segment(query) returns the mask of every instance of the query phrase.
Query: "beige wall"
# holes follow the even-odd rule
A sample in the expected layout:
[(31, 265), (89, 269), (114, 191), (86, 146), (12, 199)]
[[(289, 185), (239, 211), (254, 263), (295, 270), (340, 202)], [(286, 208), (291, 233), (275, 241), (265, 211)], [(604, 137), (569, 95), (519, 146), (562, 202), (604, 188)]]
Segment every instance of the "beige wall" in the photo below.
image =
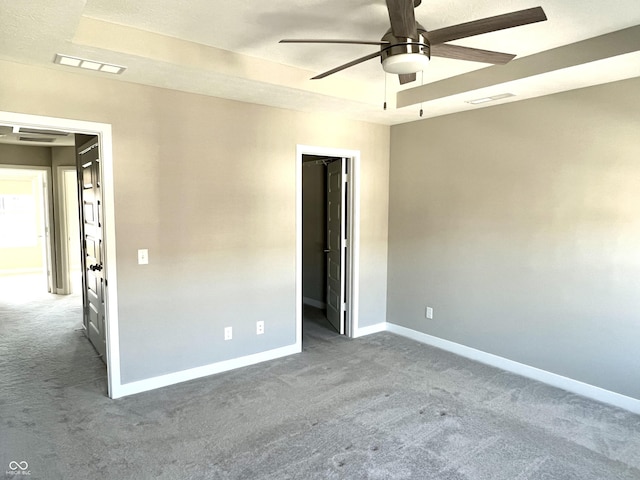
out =
[(60, 147), (51, 147), (51, 164), (54, 169), (59, 166), (76, 166), (75, 148), (72, 146), (64, 146)]
[[(390, 193), (388, 321), (636, 398), (640, 398), (640, 100), (640, 78), (392, 127)], [(434, 320), (425, 320), (426, 305), (434, 307)]]
[[(388, 127), (189, 94), (67, 72), (60, 68), (43, 69), (0, 61), (0, 110), (111, 123), (113, 134), (119, 308), (122, 378), (125, 383), (293, 344), (295, 340), (295, 178), (296, 144), (361, 150), (361, 264), (360, 325), (365, 326), (385, 321), (389, 142)], [(136, 249), (149, 248), (150, 265), (136, 265)], [(255, 336), (255, 321), (266, 320), (266, 334)], [(223, 327), (234, 326), (234, 341), (223, 341)]]
[[(51, 167), (51, 147), (46, 147), (30, 146), (7, 144), (0, 144), (0, 164), (10, 165)], [(7, 96), (7, 92), (0, 92), (0, 107), (2, 104), (3, 99)]]

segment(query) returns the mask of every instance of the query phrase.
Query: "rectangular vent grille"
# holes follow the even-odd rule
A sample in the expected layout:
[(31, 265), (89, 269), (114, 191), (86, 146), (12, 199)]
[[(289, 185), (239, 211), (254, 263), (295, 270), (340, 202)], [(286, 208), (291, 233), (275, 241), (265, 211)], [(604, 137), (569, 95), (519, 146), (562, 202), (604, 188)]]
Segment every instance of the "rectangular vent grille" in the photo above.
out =
[(36, 129), (24, 127), (19, 127), (19, 133), (34, 134), (50, 135), (57, 136), (67, 136), (70, 134), (67, 132), (52, 130), (48, 130)]
[(52, 143), (56, 140), (55, 138), (43, 137), (19, 137), (19, 140), (23, 142), (35, 142), (48, 143)]

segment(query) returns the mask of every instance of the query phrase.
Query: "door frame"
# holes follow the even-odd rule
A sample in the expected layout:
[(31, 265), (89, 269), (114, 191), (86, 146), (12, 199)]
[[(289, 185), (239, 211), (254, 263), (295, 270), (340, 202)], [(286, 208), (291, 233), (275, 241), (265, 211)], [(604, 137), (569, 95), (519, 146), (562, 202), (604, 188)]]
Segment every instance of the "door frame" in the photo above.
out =
[(346, 304), (345, 335), (351, 338), (358, 337), (359, 289), (359, 262), (360, 226), (360, 151), (298, 144), (296, 150), (296, 345), (302, 351), (302, 195), (302, 165), (303, 155), (311, 155), (346, 158), (348, 162), (347, 185), (347, 209), (346, 235), (348, 240), (346, 250), (346, 276), (345, 281), (346, 291), (345, 300)]
[(18, 170), (32, 172), (37, 175), (39, 194), (42, 200), (37, 206), (42, 216), (39, 227), (42, 234), (42, 247), (41, 251), (43, 267), (43, 273), (46, 277), (47, 289), (49, 293), (54, 293), (55, 283), (53, 280), (55, 265), (53, 261), (53, 246), (52, 241), (53, 237), (51, 229), (51, 218), (53, 218), (53, 197), (51, 168), (46, 166), (17, 165), (11, 164), (0, 164), (0, 169), (13, 170)]
[(26, 127), (59, 130), (74, 133), (79, 133), (98, 136), (101, 159), (101, 171), (104, 222), (103, 237), (105, 252), (104, 264), (105, 276), (108, 280), (105, 293), (105, 313), (107, 357), (106, 359), (109, 397), (116, 398), (121, 397), (120, 358), (118, 314), (116, 262), (116, 245), (114, 203), (114, 188), (112, 142), (112, 129), (110, 124), (10, 112), (0, 111), (0, 122)]
[(56, 166), (56, 184), (57, 188), (56, 197), (56, 201), (59, 206), (59, 225), (60, 253), (61, 253), (59, 271), (61, 274), (60, 285), (57, 285), (58, 294), (68, 294), (72, 293), (69, 251), (69, 228), (70, 216), (75, 214), (75, 223), (79, 223), (79, 203), (77, 206), (77, 210), (74, 212), (69, 211), (67, 207), (67, 197), (65, 178), (67, 172), (73, 172), (75, 183), (77, 186), (77, 166)]

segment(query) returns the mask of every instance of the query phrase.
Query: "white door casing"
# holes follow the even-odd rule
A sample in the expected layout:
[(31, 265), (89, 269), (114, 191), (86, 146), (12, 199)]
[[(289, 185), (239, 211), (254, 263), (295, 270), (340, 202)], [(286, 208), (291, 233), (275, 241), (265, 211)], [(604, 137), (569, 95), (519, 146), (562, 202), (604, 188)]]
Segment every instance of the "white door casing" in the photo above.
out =
[(52, 248), (50, 230), (50, 218), (52, 214), (50, 194), (50, 167), (44, 167), (4, 164), (0, 166), (0, 174), (10, 178), (14, 177), (29, 180), (31, 184), (31, 195), (34, 210), (26, 213), (32, 215), (30, 225), (36, 229), (32, 232), (40, 250), (40, 254), (42, 267), (41, 272), (46, 281), (47, 291), (51, 293), (53, 288), (53, 275)]
[(50, 171), (46, 171), (41, 177), (40, 194), (42, 195), (43, 213), (43, 223), (42, 232), (44, 247), (44, 258), (47, 280), (47, 289), (49, 293), (54, 293), (55, 284), (53, 276), (54, 268), (52, 248), (51, 226), (52, 204), (52, 190), (49, 178), (50, 176)]
[(297, 145), (296, 152), (296, 347), (298, 351), (302, 351), (302, 195), (302, 165), (303, 155), (312, 155), (330, 157), (347, 158), (349, 163), (349, 180), (345, 194), (347, 200), (345, 236), (349, 239), (346, 249), (345, 275), (347, 303), (345, 319), (345, 335), (354, 338), (360, 335), (358, 324), (359, 302), (359, 249), (360, 227), (360, 184), (359, 180), (360, 164), (360, 151), (354, 150), (303, 145)]
[(56, 168), (57, 190), (56, 202), (60, 206), (58, 210), (60, 215), (59, 223), (61, 247), (60, 284), (58, 288), (58, 294), (68, 294), (78, 292), (82, 289), (78, 282), (81, 272), (80, 251), (81, 253), (79, 223), (79, 216), (77, 166), (59, 166)]
[(108, 287), (105, 294), (106, 357), (108, 381), (108, 393), (111, 398), (120, 398), (128, 393), (121, 383), (120, 368), (119, 327), (118, 322), (116, 252), (114, 202), (113, 158), (112, 147), (112, 130), (110, 124), (86, 121), (0, 111), (0, 123), (35, 128), (59, 130), (74, 133), (98, 135), (100, 143), (102, 174), (102, 184), (104, 228), (104, 271), (108, 278)]

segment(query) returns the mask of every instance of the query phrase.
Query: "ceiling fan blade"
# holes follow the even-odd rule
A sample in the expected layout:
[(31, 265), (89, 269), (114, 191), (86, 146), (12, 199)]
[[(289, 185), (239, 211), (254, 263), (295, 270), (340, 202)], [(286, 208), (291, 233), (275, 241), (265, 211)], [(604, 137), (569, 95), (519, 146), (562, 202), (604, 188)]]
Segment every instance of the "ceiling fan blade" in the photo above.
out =
[(417, 31), (414, 8), (414, 0), (386, 0), (391, 25), (391, 29), (394, 36), (400, 38), (411, 38), (415, 40), (418, 38)]
[(404, 85), (404, 84), (412, 82), (416, 80), (416, 73), (412, 73), (408, 74), (400, 74), (398, 75), (400, 83), (400, 84)]
[(381, 55), (381, 51), (378, 51), (363, 57), (359, 58), (328, 71), (320, 74), (312, 78), (312, 80), (317, 79), (321, 79), (340, 71), (358, 64), (363, 62), (377, 57)]
[(505, 64), (512, 60), (517, 55), (472, 48), (449, 44), (437, 44), (431, 46), (431, 56), (454, 59), (496, 64)]
[(548, 20), (541, 6), (477, 20), (435, 30), (428, 32), (427, 37), (431, 45), (441, 44), (446, 42), (500, 30)]
[(384, 45), (390, 42), (376, 41), (348, 40), (338, 39), (284, 39), (279, 41), (279, 43), (293, 43), (316, 44), (349, 44), (372, 45)]

